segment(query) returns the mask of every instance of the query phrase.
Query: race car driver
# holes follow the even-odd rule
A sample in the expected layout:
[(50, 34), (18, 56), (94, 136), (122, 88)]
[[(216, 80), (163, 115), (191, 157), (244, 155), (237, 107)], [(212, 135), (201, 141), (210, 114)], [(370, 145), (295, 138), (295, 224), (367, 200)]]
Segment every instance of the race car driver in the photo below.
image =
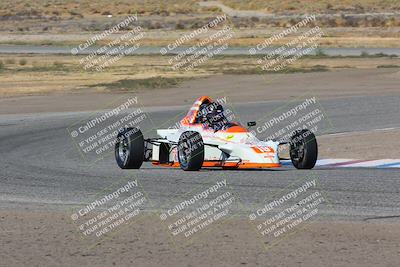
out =
[(225, 116), (223, 106), (215, 102), (214, 103), (210, 103), (204, 104), (201, 105), (199, 111), (200, 117), (200, 121), (203, 125), (203, 127), (207, 128), (211, 128), (215, 131), (224, 130), (232, 126)]

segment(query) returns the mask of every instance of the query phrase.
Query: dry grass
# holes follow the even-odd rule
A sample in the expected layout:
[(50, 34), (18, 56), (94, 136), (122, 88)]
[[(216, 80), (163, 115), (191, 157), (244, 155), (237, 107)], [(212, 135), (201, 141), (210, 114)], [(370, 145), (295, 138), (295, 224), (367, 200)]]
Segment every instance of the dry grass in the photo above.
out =
[[(88, 0), (0, 0), (0, 44), (76, 45), (86, 41), (89, 36), (107, 29), (124, 19), (128, 14), (138, 14), (139, 18), (137, 24), (143, 27), (148, 35), (141, 43), (144, 45), (163, 46), (177, 39), (181, 34), (190, 32), (200, 27), (221, 12), (218, 8), (206, 8), (199, 5), (197, 0), (167, 0), (163, 1), (149, 0), (119, 0), (111, 2), (107, 0), (99, 0), (95, 2)], [(305, 0), (248, 0), (244, 1), (230, 0), (221, 1), (232, 8), (262, 10), (267, 12), (282, 13), (289, 15), (263, 18), (254, 17), (240, 18), (230, 18), (229, 22), (236, 32), (235, 37), (229, 41), (230, 45), (239, 46), (246, 46), (258, 44), (273, 34), (301, 20), (301, 15), (307, 12), (318, 13), (329, 13), (318, 18), (317, 24), (322, 28), (326, 34), (320, 41), (320, 46), (345, 47), (377, 47), (398, 48), (400, 41), (400, 17), (377, 14), (373, 16), (344, 16), (343, 13), (391, 12), (400, 10), (400, 0), (326, 0), (319, 1)], [(284, 38), (275, 44), (280, 45), (288, 42), (291, 38)], [(194, 44), (198, 40), (194, 40), (186, 44)], [(330, 16), (339, 13), (343, 16)], [(112, 14), (112, 18), (107, 17)]]
[(200, 10), (199, 6), (194, 3), (198, 2), (194, 0), (181, 1), (171, 0), (158, 1), (154, 0), (137, 1), (125, 0), (110, 1), (106, 0), (98, 0), (95, 2), (88, 0), (65, 0), (61, 1), (51, 0), (2, 0), (0, 3), (0, 16), (16, 16), (20, 15), (35, 16), (50, 16), (62, 18), (63, 17), (98, 17), (108, 15), (144, 14), (150, 15), (155, 14), (167, 15), (171, 13), (182, 13), (184, 14)]
[[(319, 39), (318, 44), (322, 47), (334, 47), (343, 48), (347, 47), (370, 48), (399, 48), (400, 37), (388, 37), (368, 36), (364, 37), (356, 36), (348, 36), (348, 34), (343, 34), (347, 36), (326, 36)], [(83, 36), (75, 36), (71, 35), (71, 40), (57, 40), (55, 37), (52, 41), (47, 38), (49, 37), (37, 35), (36, 37), (25, 38), (21, 35), (14, 38), (9, 38), (5, 39), (0, 37), (0, 44), (31, 45), (43, 45), (64, 46), (75, 47), (85, 42), (87, 40), (81, 39)], [(272, 35), (245, 37), (241, 37), (239, 33), (235, 35), (239, 38), (232, 38), (226, 42), (231, 46), (254, 46), (262, 42)], [(170, 37), (177, 37), (175, 38), (165, 38), (161, 37), (147, 38), (142, 39), (140, 42), (142, 46), (165, 46), (173, 42), (178, 38), (179, 34), (171, 32)], [(273, 43), (276, 46), (284, 45), (292, 41), (296, 37), (283, 38), (278, 40)], [(95, 43), (99, 46), (107, 45), (112, 39), (105, 39)], [(190, 46), (198, 43), (200, 39), (193, 39), (186, 42), (184, 44)]]
[[(92, 17), (108, 15), (123, 15), (136, 13), (150, 15), (154, 14), (167, 16), (172, 14), (182, 14), (208, 12), (219, 12), (219, 8), (203, 8), (196, 4), (200, 1), (192, 0), (166, 0), (162, 1), (150, 0), (139, 1), (123, 0), (119, 0), (111, 2), (107, 0), (97, 0), (95, 4), (89, 0), (65, 0), (61, 1), (53, 0), (2, 0), (0, 3), (0, 16), (13, 16), (17, 15), (40, 16), (71, 17)], [(255, 10), (264, 10), (268, 12), (294, 12), (292, 13), (339, 11), (387, 11), (400, 10), (400, 3), (396, 0), (323, 0), (319, 1), (307, 0), (249, 0), (245, 1), (229, 0), (222, 0), (221, 2), (228, 6), (236, 9)]]
[[(235, 56), (220, 56), (212, 59), (190, 72), (174, 71), (168, 63), (168, 57), (154, 56), (137, 56), (125, 57), (102, 72), (86, 71), (79, 65), (79, 57), (52, 55), (48, 56), (38, 55), (4, 55), (0, 57), (0, 62), (3, 62), (3, 66), (0, 70), (0, 96), (5, 96), (52, 93), (57, 92), (71, 92), (84, 90), (93, 91), (108, 91), (112, 89), (145, 89), (157, 87), (176, 87), (182, 79), (230, 73), (241, 74), (259, 74), (263, 73), (254, 58)], [(292, 64), (289, 69), (281, 71), (285, 73), (333, 70), (343, 68), (375, 68), (383, 66), (400, 66), (400, 58), (389, 58), (385, 57), (375, 58), (309, 58), (305, 57)], [(27, 64), (22, 66), (18, 63), (24, 59)], [(110, 84), (119, 86), (111, 88)]]
[(264, 10), (268, 12), (299, 12), (303, 13), (308, 12), (343, 11), (387, 11), (400, 10), (400, 2), (396, 0), (320, 0), (316, 1), (312, 0), (255, 0), (240, 1), (234, 0), (222, 0), (221, 2), (228, 6), (236, 9), (249, 10)]

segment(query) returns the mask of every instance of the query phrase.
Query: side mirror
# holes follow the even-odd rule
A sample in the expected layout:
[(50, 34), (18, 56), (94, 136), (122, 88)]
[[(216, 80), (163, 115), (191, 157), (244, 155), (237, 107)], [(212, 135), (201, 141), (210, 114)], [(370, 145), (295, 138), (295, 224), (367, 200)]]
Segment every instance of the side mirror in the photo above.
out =
[(247, 126), (250, 127), (256, 126), (256, 122), (254, 121), (250, 121), (252, 122), (247, 122)]

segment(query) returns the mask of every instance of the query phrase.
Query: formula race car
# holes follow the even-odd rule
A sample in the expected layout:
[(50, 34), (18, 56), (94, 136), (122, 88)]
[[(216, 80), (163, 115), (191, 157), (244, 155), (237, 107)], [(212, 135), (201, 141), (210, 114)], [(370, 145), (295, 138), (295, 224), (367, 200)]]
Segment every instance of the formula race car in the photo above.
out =
[[(291, 160), (296, 169), (312, 169), (317, 161), (318, 149), (315, 135), (307, 129), (299, 129), (293, 132), (289, 141), (279, 142), (272, 140), (260, 140), (246, 128), (237, 123), (229, 121), (222, 106), (218, 101), (213, 101), (210, 97), (204, 96), (197, 99), (187, 114), (176, 129), (158, 129), (157, 134), (161, 137), (145, 139), (140, 129), (136, 128), (125, 128), (120, 130), (115, 145), (115, 157), (120, 169), (139, 169), (144, 161), (160, 166), (179, 167), (186, 171), (196, 171), (204, 167), (217, 167), (227, 169), (252, 169), (281, 167), (281, 160), (286, 158), (280, 157), (281, 146), (287, 146)], [(248, 127), (256, 126), (256, 122), (247, 122)]]

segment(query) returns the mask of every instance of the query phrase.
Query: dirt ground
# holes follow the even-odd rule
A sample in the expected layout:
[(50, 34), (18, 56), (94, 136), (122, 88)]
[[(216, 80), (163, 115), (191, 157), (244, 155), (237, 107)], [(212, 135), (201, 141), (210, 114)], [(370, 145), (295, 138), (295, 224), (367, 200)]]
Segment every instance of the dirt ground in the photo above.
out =
[[(366, 160), (399, 158), (399, 152), (395, 149), (393, 149), (393, 144), (397, 142), (400, 134), (400, 130), (392, 130), (377, 131), (371, 131), (359, 133), (350, 133), (343, 135), (332, 135), (320, 136), (318, 137), (319, 153), (319, 158), (338, 158), (338, 155), (345, 155), (345, 158), (356, 159), (364, 159)], [(375, 142), (375, 140), (380, 140), (379, 142)]]
[[(314, 222), (282, 242), (267, 249), (263, 245), (262, 241), (246, 219), (235, 218), (216, 226), (206, 233), (202, 233), (195, 242), (188, 244), (175, 243), (168, 234), (166, 228), (156, 215), (147, 214), (125, 226), (123, 226), (105, 242), (91, 242), (83, 240), (66, 212), (58, 211), (30, 211), (0, 210), (1, 229), (0, 248), (0, 267), (7, 262), (8, 266), (204, 266), (371, 266), (397, 266), (400, 259), (400, 227), (390, 222), (371, 221), (358, 223), (344, 222)], [(111, 253), (114, 257), (107, 257)]]
[[(180, 79), (187, 82), (174, 87), (172, 92), (178, 92), (186, 96), (194, 90), (209, 93), (219, 89), (227, 92), (234, 91), (243, 97), (243, 89), (252, 90), (254, 100), (267, 95), (262, 95), (263, 91), (268, 90), (268, 94), (275, 99), (277, 93), (284, 97), (288, 97), (273, 89), (284, 84), (285, 93), (293, 93), (293, 83), (300, 83), (304, 89), (318, 90), (318, 88), (307, 88), (310, 83), (317, 85), (327, 83), (336, 85), (338, 76), (344, 80), (332, 88), (332, 94), (339, 90), (343, 93), (351, 94), (357, 92), (350, 85), (362, 92), (372, 90), (371, 86), (367, 90), (360, 88), (360, 84), (357, 79), (365, 76), (371, 84), (376, 84), (381, 91), (386, 85), (390, 85), (389, 89), (393, 88), (391, 82), (398, 81), (400, 70), (400, 58), (384, 56), (380, 57), (331, 57), (302, 58), (292, 63), (286, 74), (278, 73), (264, 72), (255, 58), (244, 56), (226, 56), (216, 57), (203, 63), (197, 68), (188, 71), (174, 70), (168, 61), (172, 58), (167, 56), (144, 55), (124, 57), (102, 71), (85, 71), (84, 66), (79, 64), (82, 57), (75, 57), (59, 55), (11, 55), (0, 55), (0, 98), (18, 96), (51, 94), (58, 93), (84, 93), (88, 92), (105, 93), (132, 92), (142, 88), (150, 97), (153, 92), (165, 94), (172, 93), (168, 86), (154, 87), (154, 79), (163, 77), (163, 80)], [(137, 82), (144, 79), (148, 82), (139, 86)], [(333, 72), (338, 74), (324, 75), (320, 72)], [(379, 82), (386, 82), (378, 85), (373, 78), (377, 78)], [(394, 74), (392, 76), (379, 75), (382, 73)], [(301, 74), (315, 72), (310, 76)], [(321, 76), (322, 81), (314, 83)], [(114, 85), (124, 81), (124, 85)], [(162, 88), (162, 90), (153, 91), (157, 88)], [(289, 73), (298, 75), (284, 75)], [(231, 79), (237, 83), (230, 83)], [(198, 78), (211, 77), (207, 79)], [(354, 74), (354, 78), (349, 75)]]

